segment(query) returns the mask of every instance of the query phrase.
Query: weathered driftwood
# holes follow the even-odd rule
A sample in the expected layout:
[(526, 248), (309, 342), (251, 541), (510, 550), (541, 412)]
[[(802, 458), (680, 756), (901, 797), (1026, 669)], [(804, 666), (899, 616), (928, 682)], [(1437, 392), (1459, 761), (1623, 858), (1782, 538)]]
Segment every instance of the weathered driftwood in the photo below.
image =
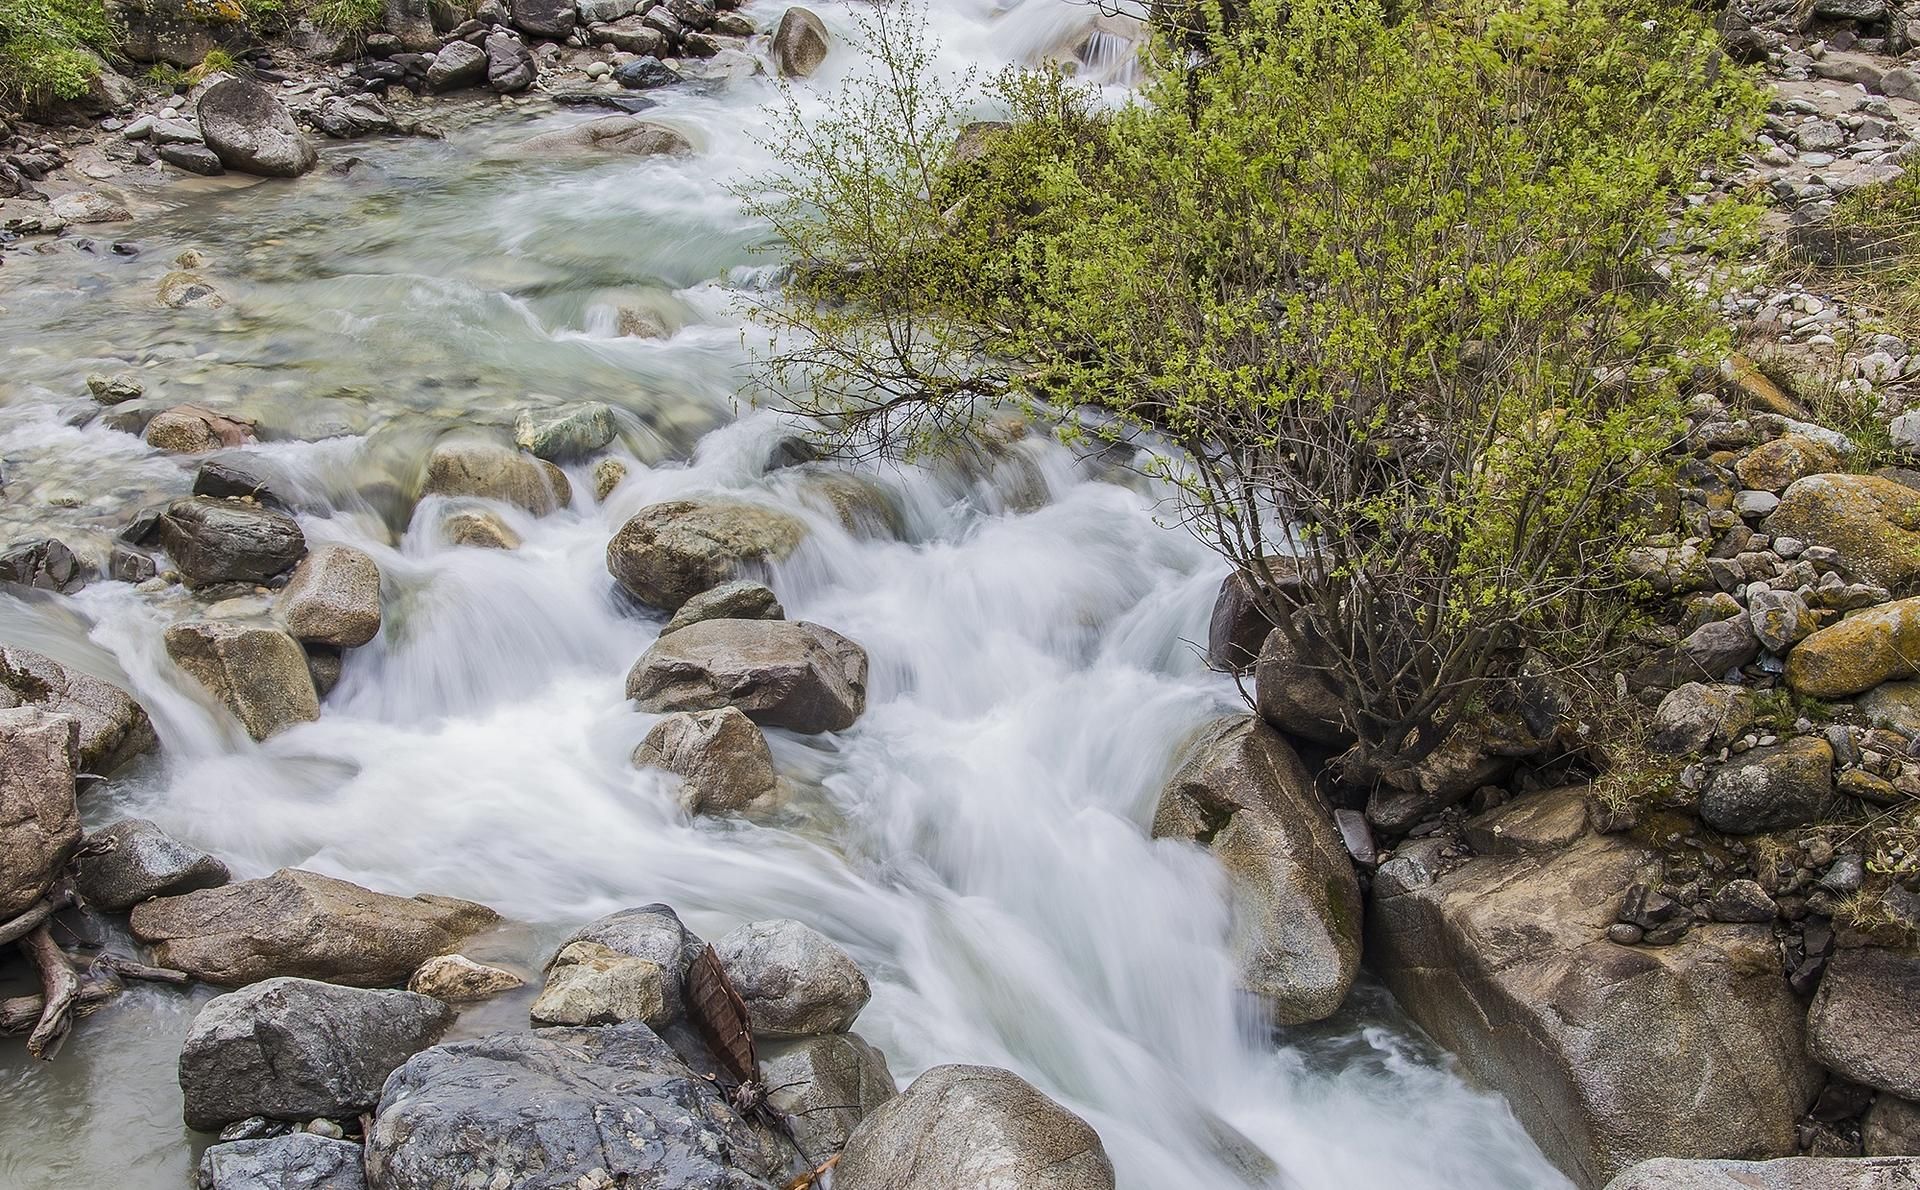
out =
[(63, 884), (46, 894), (41, 900), (18, 916), (0, 925), (0, 945), (8, 944), (26, 937), (59, 910), (72, 902), (72, 894)]
[(33, 929), (19, 945), (39, 970), (42, 988), (43, 1005), (40, 1018), (29, 1034), (27, 1045), (29, 1053), (36, 1058), (48, 1061), (57, 1054), (71, 1028), (75, 1003), (81, 989), (81, 981), (67, 957), (53, 937), (48, 925), (43, 923)]

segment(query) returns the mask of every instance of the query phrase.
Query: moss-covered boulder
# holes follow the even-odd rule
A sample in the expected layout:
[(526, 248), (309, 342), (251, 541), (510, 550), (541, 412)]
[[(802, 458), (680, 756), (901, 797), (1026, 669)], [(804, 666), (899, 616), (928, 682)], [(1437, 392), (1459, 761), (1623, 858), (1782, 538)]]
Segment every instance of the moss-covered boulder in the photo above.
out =
[(1785, 536), (1834, 549), (1855, 577), (1899, 592), (1914, 586), (1920, 575), (1920, 491), (1879, 476), (1840, 474), (1815, 474), (1793, 481), (1765, 523), (1766, 532), (1776, 537)]
[(1841, 459), (1831, 447), (1802, 434), (1787, 434), (1757, 447), (1736, 464), (1736, 472), (1745, 488), (1778, 493), (1802, 477), (1837, 471), (1841, 465)]
[(1802, 640), (1788, 656), (1784, 674), (1791, 688), (1804, 696), (1826, 699), (1843, 698), (1868, 691), (1884, 682), (1920, 676), (1920, 596), (1865, 609)]

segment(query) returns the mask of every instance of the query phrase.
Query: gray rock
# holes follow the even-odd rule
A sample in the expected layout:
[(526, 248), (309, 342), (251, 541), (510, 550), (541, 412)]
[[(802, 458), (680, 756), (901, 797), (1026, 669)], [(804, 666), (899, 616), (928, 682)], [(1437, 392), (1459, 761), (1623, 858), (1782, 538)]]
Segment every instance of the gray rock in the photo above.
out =
[(1707, 909), (1709, 915), (1714, 921), (1730, 923), (1770, 923), (1778, 914), (1778, 905), (1759, 883), (1750, 879), (1735, 879), (1726, 883), (1708, 902)]
[(899, 1093), (883, 1054), (854, 1033), (809, 1038), (789, 1043), (762, 1060), (763, 1082), (770, 1089), (768, 1103), (788, 1117), (795, 1139), (809, 1162), (816, 1163), (843, 1149), (851, 1132), (865, 1117)]
[(836, 1190), (1050, 1190), (1114, 1190), (1114, 1169), (1097, 1134), (1088, 1124), (1009, 1071), (986, 1067), (950, 1065), (928, 1069), (906, 1090), (871, 1113), (851, 1134), (834, 1177)]
[(346, 545), (326, 544), (314, 548), (296, 567), (276, 603), (276, 612), (292, 636), (301, 642), (342, 648), (362, 646), (375, 637), (381, 624), (381, 575), (373, 559), (364, 552)]
[(644, 1186), (651, 1190), (774, 1190), (799, 1169), (797, 1153), (768, 1130), (737, 1115), (716, 1084), (693, 1073), (654, 1032), (638, 1022), (599, 1028), (558, 1028), (499, 1035), (444, 1045), (417, 1054), (388, 1080), (368, 1143), (369, 1181), (383, 1190), (446, 1190), (450, 1187), (506, 1186), (518, 1190), (576, 1190), (580, 1187)]
[[(1235, 570), (1222, 581), (1210, 618), (1207, 658), (1211, 667), (1227, 672), (1243, 672), (1254, 665), (1270, 632), (1277, 627), (1259, 607), (1255, 597), (1255, 580), (1243, 571)], [(1265, 562), (1280, 583), (1298, 588), (1298, 563), (1289, 557), (1268, 557)]]
[(564, 40), (576, 25), (577, 17), (573, 0), (513, 0), (511, 11), (513, 26), (529, 37), (553, 40)]
[(559, 461), (583, 458), (613, 441), (617, 430), (612, 408), (603, 402), (587, 402), (554, 410), (523, 410), (516, 417), (514, 430), (516, 443), (523, 449), (540, 458)]
[(393, 133), (400, 127), (387, 106), (372, 94), (347, 95), (327, 98), (314, 113), (314, 122), (330, 136), (343, 139), (380, 133)]
[(218, 176), (225, 173), (225, 168), (216, 151), (205, 144), (160, 144), (156, 150), (157, 156), (163, 161), (187, 172), (202, 176)]
[(286, 1135), (216, 1144), (205, 1151), (198, 1169), (198, 1190), (366, 1190), (363, 1153), (360, 1145), (301, 1132)]
[(254, 452), (235, 451), (210, 458), (202, 462), (195, 476), (193, 494), (197, 496), (226, 497), (248, 497), (257, 503), (286, 511), (294, 506), (287, 493), (290, 487), (280, 471)]
[(235, 78), (216, 83), (201, 96), (197, 110), (201, 134), (226, 168), (269, 177), (295, 177), (310, 171), (318, 159), (315, 151), (274, 92), (250, 80)]
[(1648, 745), (1655, 751), (1668, 755), (1686, 755), (1725, 745), (1745, 731), (1755, 718), (1753, 695), (1743, 686), (1688, 682), (1669, 692), (1662, 700), (1653, 720), (1653, 733)]
[(714, 943), (716, 953), (746, 1005), (756, 1037), (785, 1038), (847, 1032), (872, 993), (867, 980), (853, 959), (824, 935), (796, 920), (780, 919), (745, 924)]
[(183, 1044), (179, 1070), (187, 1126), (205, 1131), (254, 1115), (290, 1120), (355, 1116), (374, 1107), (387, 1077), (414, 1054), (437, 1041), (454, 1018), (454, 1010), (443, 1001), (399, 990), (364, 990), (299, 978), (273, 978), (214, 998), (201, 1008)]
[(665, 988), (666, 1012), (670, 1019), (678, 1020), (683, 1014), (682, 988), (689, 965), (705, 950), (706, 942), (685, 927), (670, 907), (658, 903), (617, 911), (577, 929), (560, 948), (582, 941), (600, 944), (620, 954), (649, 960), (659, 965), (666, 974)]
[(274, 628), (232, 621), (198, 620), (177, 623), (167, 628), (164, 638), (168, 655), (181, 669), (218, 698), (255, 740), (263, 740), (287, 728), (320, 717), (319, 699), (305, 653), (293, 636)]
[(788, 513), (762, 505), (719, 499), (670, 501), (646, 507), (625, 523), (607, 547), (608, 570), (627, 592), (643, 603), (672, 612), (695, 595), (790, 555), (806, 536), (806, 525)]
[(738, 707), (757, 723), (808, 733), (845, 730), (864, 711), (868, 663), (863, 648), (828, 628), (802, 621), (710, 620), (696, 623), (659, 639), (635, 664), (627, 678), (626, 692), (645, 711), (658, 713)]
[(1354, 740), (1345, 703), (1321, 671), (1308, 662), (1283, 631), (1275, 627), (1266, 637), (1255, 666), (1255, 691), (1257, 712), (1270, 724), (1287, 735), (1332, 747), (1344, 747)]
[(779, 620), (785, 618), (784, 609), (772, 591), (761, 583), (743, 579), (723, 583), (691, 597), (675, 612), (661, 632), (663, 636), (694, 623), (716, 619), (743, 619)]
[(71, 594), (84, 588), (87, 581), (86, 568), (67, 545), (57, 539), (41, 538), (15, 544), (0, 552), (0, 583), (10, 583), (29, 588)]
[(1748, 618), (1736, 617), (1702, 625), (1691, 633), (1681, 644), (1681, 653), (1694, 672), (1708, 680), (1719, 681), (1727, 677), (1730, 672), (1750, 663), (1759, 656), (1761, 645)]
[(102, 405), (117, 405), (144, 395), (145, 385), (136, 372), (122, 371), (113, 374), (91, 373), (87, 376), (86, 381), (91, 397)]
[(306, 540), (296, 521), (281, 512), (244, 501), (199, 496), (173, 502), (155, 523), (159, 539), (188, 587), (200, 587), (221, 582), (263, 583), (291, 569), (306, 554)]
[(153, 947), (156, 964), (185, 971), (204, 982), (233, 988), (281, 974), (373, 988), (401, 984), (431, 956), (454, 951), (465, 938), (494, 925), (499, 917), (485, 906), (452, 898), (423, 895), (407, 898), (378, 893), (344, 881), (299, 869), (283, 869), (268, 877), (136, 904), (128, 921), (135, 938)]
[(1833, 749), (1822, 739), (1799, 737), (1736, 755), (1714, 773), (1700, 799), (1701, 818), (1715, 829), (1730, 834), (1749, 834), (1812, 823), (1833, 812), (1838, 804), (1832, 781)]
[(1911, 1100), (1920, 1098), (1920, 952), (1867, 947), (1839, 950), (1831, 959), (1808, 1014), (1808, 1050), (1815, 1059), (1843, 1077)]
[(583, 151), (641, 157), (684, 154), (693, 151), (692, 143), (680, 132), (665, 125), (627, 115), (614, 115), (593, 120), (530, 138), (522, 144), (523, 151), (544, 153), (567, 153)]
[(1749, 619), (1755, 635), (1765, 649), (1775, 653), (1783, 653), (1812, 632), (1815, 626), (1809, 608), (1796, 592), (1783, 590), (1755, 591), (1748, 599)]
[(42, 654), (16, 646), (0, 645), (0, 709), (31, 705), (71, 718), (78, 724), (78, 771), (98, 776), (107, 776), (158, 743), (151, 722), (143, 707), (122, 690), (108, 682), (67, 667)]
[(425, 78), (428, 90), (438, 93), (478, 85), (487, 80), (489, 60), (486, 50), (467, 42), (455, 40), (449, 42), (438, 51), (433, 62), (428, 68)]
[(618, 51), (646, 56), (657, 56), (671, 52), (672, 46), (665, 35), (639, 17), (629, 15), (605, 24), (596, 24), (589, 31), (594, 44), (612, 44)]
[(656, 723), (632, 758), (637, 767), (658, 767), (682, 777), (680, 804), (690, 814), (732, 814), (775, 792), (777, 780), (768, 744), (760, 730), (737, 708), (727, 707), (712, 711), (669, 714)]
[(612, 76), (617, 84), (628, 89), (641, 90), (673, 85), (683, 81), (681, 75), (653, 56), (642, 56), (626, 63), (615, 70)]
[(225, 885), (231, 877), (227, 866), (215, 857), (187, 846), (164, 833), (155, 823), (142, 819), (123, 819), (90, 834), (87, 839), (91, 853), (79, 862), (75, 885), (89, 905), (118, 913), (152, 897), (178, 894)]
[(514, 450), (485, 441), (459, 440), (438, 443), (428, 458), (421, 494), (492, 499), (514, 504), (536, 516), (546, 515), (571, 502), (571, 487), (563, 472), (556, 467)]
[(1864, 1154), (1869, 1157), (1920, 1155), (1920, 1104), (1885, 1093), (1877, 1097), (1863, 1119), (1861, 1132)]
[(61, 874), (80, 841), (81, 831), (75, 796), (77, 729), (74, 720), (32, 706), (0, 710), (0, 922), (8, 921), (35, 904)]
[(664, 1028), (672, 1019), (666, 996), (666, 970), (653, 960), (624, 955), (600, 943), (581, 941), (564, 946), (549, 967), (545, 985), (529, 1011), (533, 1024), (553, 1026), (601, 1026), (639, 1020), (656, 1029)]
[(484, 51), (487, 59), (486, 78), (488, 87), (500, 93), (516, 93), (530, 89), (539, 72), (530, 50), (517, 38), (506, 34), (496, 33), (485, 38)]
[(825, 59), (831, 44), (826, 28), (817, 15), (804, 8), (795, 6), (786, 10), (774, 34), (771, 53), (779, 74), (790, 77), (804, 77), (812, 74)]
[(1349, 857), (1304, 764), (1282, 736), (1257, 717), (1241, 716), (1218, 720), (1199, 736), (1162, 792), (1151, 828), (1155, 838), (1184, 838), (1203, 844), (1219, 859), (1231, 882), (1234, 919), (1232, 940), (1244, 987), (1265, 999), (1278, 1024), (1295, 1024), (1324, 1019), (1339, 1008), (1355, 978), (1360, 960), (1362, 901)]
[(1694, 1160), (1663, 1158), (1642, 1162), (1607, 1183), (1605, 1190), (1909, 1190), (1920, 1181), (1920, 1160), (1792, 1157), (1768, 1161)]

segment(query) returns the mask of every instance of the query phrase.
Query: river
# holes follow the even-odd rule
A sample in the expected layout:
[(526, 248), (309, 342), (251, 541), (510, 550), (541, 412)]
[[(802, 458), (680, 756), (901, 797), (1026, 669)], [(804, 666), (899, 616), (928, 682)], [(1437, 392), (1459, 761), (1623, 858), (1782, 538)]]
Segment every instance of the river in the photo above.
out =
[[(1565, 1185), (1497, 1098), (1468, 1086), (1376, 989), (1363, 985), (1335, 1022), (1276, 1032), (1235, 994), (1222, 875), (1198, 849), (1147, 837), (1156, 795), (1187, 734), (1240, 702), (1199, 656), (1223, 565), (1163, 517), (1162, 492), (1030, 435), (989, 466), (975, 460), (863, 468), (891, 530), (848, 533), (800, 470), (768, 468), (792, 426), (773, 412), (737, 408), (751, 356), (737, 298), (769, 283), (776, 260), (726, 184), (769, 160), (757, 137), (778, 90), (765, 77), (658, 92), (658, 116), (695, 140), (697, 156), (655, 160), (528, 158), (516, 145), (588, 114), (513, 103), (453, 122), (447, 137), (328, 145), (318, 172), (293, 183), (182, 182), (159, 191), (124, 234), (141, 252), (10, 253), (0, 279), (5, 541), (51, 534), (97, 549), (142, 506), (187, 492), (196, 461), (158, 454), (87, 414), (86, 373), (136, 368), (155, 407), (191, 400), (259, 419), (263, 455), (300, 497), (308, 539), (356, 544), (383, 570), (387, 622), (376, 641), (353, 652), (320, 720), (253, 744), (165, 660), (160, 634), (192, 601), (99, 580), (75, 597), (0, 598), (0, 636), (127, 684), (154, 714), (163, 750), (83, 800), (89, 825), (137, 813), (227, 860), (239, 878), (300, 865), (401, 894), (424, 890), (487, 902), (514, 923), (467, 953), (535, 973), (546, 949), (578, 923), (619, 907), (665, 900), (710, 939), (743, 920), (793, 916), (843, 944), (873, 977), (874, 997), (855, 1028), (885, 1052), (901, 1084), (932, 1064), (960, 1061), (1012, 1067), (1097, 1127), (1128, 1190), (1240, 1186), (1234, 1153), (1262, 1149), (1300, 1190), (1517, 1190)], [(608, 537), (649, 502), (722, 490), (800, 510), (814, 532), (772, 580), (791, 617), (823, 623), (863, 644), (874, 663), (868, 711), (852, 731), (824, 738), (768, 733), (795, 798), (768, 823), (685, 818), (665, 779), (628, 761), (653, 720), (623, 698), (623, 676), (661, 626), (620, 605), (603, 562)], [(186, 1186), (195, 1149), (181, 1122), (174, 1058), (202, 992), (139, 988), (81, 1024), (56, 1063), (30, 1064), (18, 1042), (0, 1046), (0, 1187)], [(516, 410), (593, 399), (620, 409), (628, 479), (596, 503), (589, 464), (572, 468), (573, 505), (543, 520), (504, 512), (525, 543), (512, 553), (450, 547), (432, 529), (438, 503), (407, 498), (428, 445), (450, 429), (506, 432)], [(973, 0), (940, 0), (930, 18), (949, 65), (1020, 62), (1085, 35), (1094, 12), (1059, 0), (1027, 0), (1005, 13)], [(205, 252), (225, 309), (169, 311), (152, 296), (169, 260), (190, 246)], [(850, 69), (851, 8), (820, 7), (840, 44), (802, 95), (817, 108)], [(664, 341), (614, 336), (617, 306), (649, 307), (677, 329)], [(459, 1034), (524, 1025), (525, 995), (468, 1010)], [(765, 27), (781, 10), (763, 2), (745, 10)]]

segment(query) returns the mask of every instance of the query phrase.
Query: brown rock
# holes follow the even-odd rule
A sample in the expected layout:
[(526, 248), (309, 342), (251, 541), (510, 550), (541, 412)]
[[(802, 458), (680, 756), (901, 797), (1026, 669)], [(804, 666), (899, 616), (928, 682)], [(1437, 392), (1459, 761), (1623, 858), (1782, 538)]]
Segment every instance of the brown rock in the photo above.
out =
[(316, 546), (296, 567), (276, 603), (276, 611), (292, 635), (302, 642), (342, 648), (363, 646), (377, 634), (381, 622), (380, 573), (372, 558), (359, 549), (337, 544)]
[(1736, 473), (1746, 488), (1779, 493), (1796, 481), (1807, 476), (1838, 471), (1843, 462), (1831, 448), (1811, 438), (1798, 434), (1788, 434), (1757, 447), (1735, 466)]
[(732, 579), (739, 578), (790, 555), (807, 535), (804, 523), (779, 509), (732, 500), (675, 500), (649, 506), (627, 521), (607, 546), (608, 570), (626, 591), (641, 602), (668, 611), (676, 610), (694, 595)]
[(74, 720), (78, 726), (78, 772), (106, 777), (135, 757), (153, 748), (158, 743), (149, 718), (143, 707), (115, 685), (63, 665), (42, 654), (15, 646), (0, 645), (0, 708), (33, 705)]
[(524, 453), (488, 442), (463, 440), (439, 443), (429, 456), (422, 494), (492, 499), (514, 504), (539, 517), (566, 505), (571, 499), (571, 487), (563, 472)]
[(34, 905), (60, 876), (81, 839), (81, 827), (75, 799), (77, 726), (74, 720), (31, 706), (0, 710), (0, 924), (9, 921)]
[(1787, 683), (1799, 694), (1822, 699), (1843, 698), (1868, 691), (1886, 681), (1920, 676), (1920, 596), (1863, 610), (1802, 640), (1788, 656), (1785, 671)]
[(187, 404), (160, 411), (147, 424), (143, 437), (150, 446), (173, 453), (194, 454), (249, 444), (255, 441), (253, 422), (229, 417), (198, 405)]
[(1818, 1061), (1845, 1078), (1909, 1099), (1920, 1098), (1920, 952), (1867, 947), (1838, 950), (1829, 963), (1807, 1017), (1808, 1051)]
[(711, 620), (696, 623), (659, 639), (633, 667), (627, 679), (627, 694), (649, 712), (700, 711), (736, 706), (757, 723), (809, 733), (845, 730), (859, 717), (865, 707), (867, 656), (860, 646), (828, 628), (801, 621)]
[(316, 720), (321, 710), (305, 652), (294, 638), (278, 629), (237, 622), (211, 620), (176, 623), (165, 631), (166, 652), (186, 673), (219, 698), (257, 741), (298, 723)]
[(1787, 536), (1835, 549), (1853, 576), (1900, 593), (1920, 577), (1920, 492), (1879, 475), (1819, 474), (1800, 479), (1787, 488), (1778, 507), (1766, 518), (1765, 531), (1774, 537)]
[(690, 814), (722, 814), (742, 811), (755, 801), (775, 792), (777, 781), (770, 751), (761, 730), (740, 710), (730, 706), (710, 711), (668, 714), (655, 725), (633, 757), (635, 766), (663, 768), (683, 778), (679, 804)]

